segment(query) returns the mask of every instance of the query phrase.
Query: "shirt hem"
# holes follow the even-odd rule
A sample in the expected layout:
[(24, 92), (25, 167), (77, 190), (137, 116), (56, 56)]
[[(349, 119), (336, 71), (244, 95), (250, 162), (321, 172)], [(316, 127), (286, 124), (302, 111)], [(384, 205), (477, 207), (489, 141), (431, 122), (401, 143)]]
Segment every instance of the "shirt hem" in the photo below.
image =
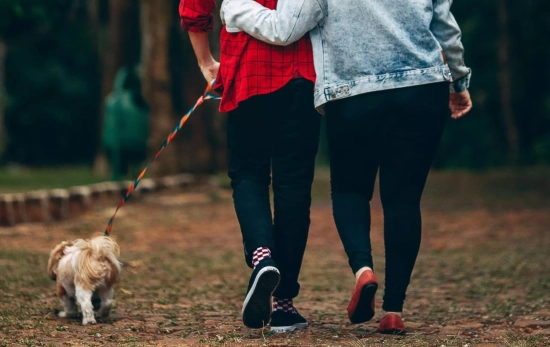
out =
[(240, 103), (245, 101), (255, 96), (271, 94), (281, 89), (294, 79), (298, 79), (299, 78), (307, 80), (315, 84), (315, 78), (301, 76), (290, 76), (282, 85), (267, 91), (250, 94), (245, 97), (241, 98), (237, 98), (236, 101), (229, 106), (224, 104), (224, 99), (225, 95), (222, 94), (222, 98), (220, 102), (219, 112), (226, 113), (233, 111), (238, 108)]

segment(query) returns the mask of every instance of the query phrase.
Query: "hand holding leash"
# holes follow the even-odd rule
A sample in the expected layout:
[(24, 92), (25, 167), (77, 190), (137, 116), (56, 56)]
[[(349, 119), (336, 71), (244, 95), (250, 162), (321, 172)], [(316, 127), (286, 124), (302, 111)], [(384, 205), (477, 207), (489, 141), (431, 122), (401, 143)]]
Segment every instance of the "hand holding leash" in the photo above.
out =
[(214, 60), (209, 64), (200, 66), (200, 69), (203, 75), (207, 82), (208, 83), (209, 83), (214, 80), (215, 80), (218, 74), (220, 63)]

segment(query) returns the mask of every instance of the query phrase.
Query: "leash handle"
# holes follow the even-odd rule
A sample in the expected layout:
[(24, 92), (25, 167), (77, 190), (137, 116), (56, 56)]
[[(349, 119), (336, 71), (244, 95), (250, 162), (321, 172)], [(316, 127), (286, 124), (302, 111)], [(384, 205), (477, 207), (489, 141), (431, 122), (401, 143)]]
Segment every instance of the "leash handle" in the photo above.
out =
[(120, 208), (128, 201), (149, 168), (155, 160), (159, 157), (162, 152), (172, 141), (181, 128), (185, 125), (190, 116), (196, 109), (198, 107), (203, 104), (205, 100), (218, 100), (222, 98), (213, 93), (215, 78), (207, 86), (203, 94), (197, 101), (195, 104), (181, 119), (158, 149), (155, 155), (149, 162), (136, 179), (127, 190), (124, 196), (119, 203), (113, 215), (110, 219), (104, 234), (106, 236), (110, 236), (112, 229), (114, 220)]

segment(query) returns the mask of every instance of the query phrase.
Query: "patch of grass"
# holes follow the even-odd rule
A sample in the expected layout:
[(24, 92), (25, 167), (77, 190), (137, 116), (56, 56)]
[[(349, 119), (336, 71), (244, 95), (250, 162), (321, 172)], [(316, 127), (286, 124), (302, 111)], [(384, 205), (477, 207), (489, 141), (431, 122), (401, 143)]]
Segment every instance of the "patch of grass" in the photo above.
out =
[[(316, 202), (312, 209), (312, 227), (300, 277), (301, 291), (295, 302), (299, 310), (312, 323), (309, 329), (282, 336), (243, 328), (240, 313), (251, 270), (244, 264), (238, 222), (230, 200), (181, 206), (157, 205), (146, 201), (133, 205), (134, 210), (119, 219), (115, 233), (123, 251), (124, 260), (134, 264), (124, 268), (120, 282), (116, 284), (113, 317), (101, 321), (94, 327), (82, 328), (79, 320), (60, 319), (53, 313), (62, 307), (55, 295), (55, 284), (46, 275), (48, 236), (57, 241), (64, 238), (85, 237), (95, 228), (98, 217), (94, 211), (76, 220), (55, 224), (24, 226), (38, 230), (11, 237), (8, 228), (0, 242), (0, 347), (42, 343), (39, 339), (57, 346), (72, 340), (86, 346), (113, 345), (127, 346), (184, 345), (234, 346), (238, 345), (396, 347), (462, 347), (467, 344), (473, 347), (482, 342), (508, 343), (507, 347), (548, 346), (548, 336), (507, 334), (504, 325), (519, 319), (549, 319), (550, 265), (548, 261), (548, 241), (545, 215), (541, 215), (542, 207), (534, 210), (518, 208), (506, 210), (484, 187), (481, 194), (472, 191), (480, 186), (463, 191), (451, 184), (464, 179), (461, 174), (435, 173), (435, 185), (428, 195), (430, 207), (425, 214), (427, 226), (423, 245), (407, 295), (404, 315), (410, 334), (404, 337), (372, 334), (377, 324), (375, 320), (359, 326), (351, 326), (345, 313), (354, 282), (330, 212), (328, 176), (318, 175)], [(384, 290), (384, 256), (382, 211), (378, 202), (373, 202), (372, 234), (375, 265), (380, 286), (376, 299), (376, 307), (379, 314)], [(499, 209), (496, 213), (486, 213), (485, 205)], [(468, 185), (478, 175), (466, 174)], [(520, 197), (510, 202), (522, 207)], [(445, 340), (439, 336), (461, 333)], [(466, 205), (469, 196), (476, 202)], [(457, 238), (465, 242), (451, 244)]]
[(26, 346), (33, 346), (34, 344), (32, 340), (26, 339), (25, 339), (18, 340), (19, 343)]
[(465, 345), (472, 346), (466, 340), (459, 337), (458, 336), (445, 339), (434, 337), (412, 336), (401, 337), (399, 336), (388, 336), (386, 337), (372, 337), (364, 339), (360, 339), (356, 338), (352, 341), (347, 343), (346, 346), (353, 347), (412, 347), (410, 346), (419, 347), (464, 347)]
[(528, 335), (524, 335), (516, 331), (510, 329), (504, 338), (504, 340), (506, 347), (529, 347), (542, 345), (541, 344), (544, 337), (542, 334)]
[(474, 347), (475, 345), (471, 343), (466, 339), (459, 336), (454, 336), (446, 339), (430, 336), (381, 336), (379, 337), (372, 337), (361, 340), (356, 338), (354, 341), (348, 343), (347, 346), (354, 347), (433, 347), (466, 347), (464, 346)]
[[(47, 275), (46, 270), (48, 258), (48, 254), (39, 254), (33, 253), (23, 250), (12, 250), (0, 249), (0, 257), (4, 262), (0, 263), (0, 270), (4, 279), (0, 283), (0, 292), (13, 293), (18, 293), (18, 296), (28, 298), (33, 297), (28, 290), (31, 288), (36, 289), (40, 288), (44, 289), (50, 286), (52, 282)], [(0, 294), (0, 302), (4, 300), (13, 300), (8, 297), (4, 297)]]
[(56, 331), (67, 331), (68, 329), (68, 327), (66, 326), (60, 325), (62, 324), (57, 324), (56, 329)]
[(523, 208), (532, 207), (549, 206), (547, 197), (550, 192), (550, 167), (534, 167), (514, 169), (500, 169), (480, 171), (433, 171), (428, 178), (423, 200), (426, 204), (433, 205), (438, 204), (440, 208), (446, 205), (453, 205), (458, 208), (470, 209), (483, 207), (496, 208), (515, 208), (519, 200)]
[(70, 167), (48, 168), (28, 168), (16, 166), (11, 166), (0, 169), (0, 182), (2, 182), (0, 189), (0, 193), (14, 193), (45, 189), (66, 188), (74, 186), (91, 184), (109, 180), (109, 177), (98, 177), (94, 175), (91, 168), (85, 167)]
[[(441, 170), (431, 170), (423, 196), (423, 206), (438, 208), (452, 208), (464, 210), (469, 210), (479, 208), (516, 208), (519, 201), (522, 208), (549, 206), (550, 201), (547, 197), (550, 193), (550, 166), (546, 167), (531, 167), (516, 169), (498, 169), (479, 171)], [(330, 175), (328, 166), (320, 166), (316, 169), (312, 195), (315, 200), (330, 200)], [(378, 183), (376, 183), (374, 200), (378, 200)]]

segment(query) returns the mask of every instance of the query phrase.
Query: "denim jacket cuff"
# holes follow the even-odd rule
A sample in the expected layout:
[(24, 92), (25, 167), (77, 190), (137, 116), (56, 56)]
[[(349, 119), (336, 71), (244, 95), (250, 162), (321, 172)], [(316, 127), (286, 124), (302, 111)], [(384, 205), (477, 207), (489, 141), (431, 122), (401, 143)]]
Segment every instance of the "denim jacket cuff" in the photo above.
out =
[(463, 91), (469, 88), (470, 84), (471, 74), (471, 69), (469, 73), (469, 74), (451, 83), (450, 88), (450, 92), (453, 93), (458, 93)]

